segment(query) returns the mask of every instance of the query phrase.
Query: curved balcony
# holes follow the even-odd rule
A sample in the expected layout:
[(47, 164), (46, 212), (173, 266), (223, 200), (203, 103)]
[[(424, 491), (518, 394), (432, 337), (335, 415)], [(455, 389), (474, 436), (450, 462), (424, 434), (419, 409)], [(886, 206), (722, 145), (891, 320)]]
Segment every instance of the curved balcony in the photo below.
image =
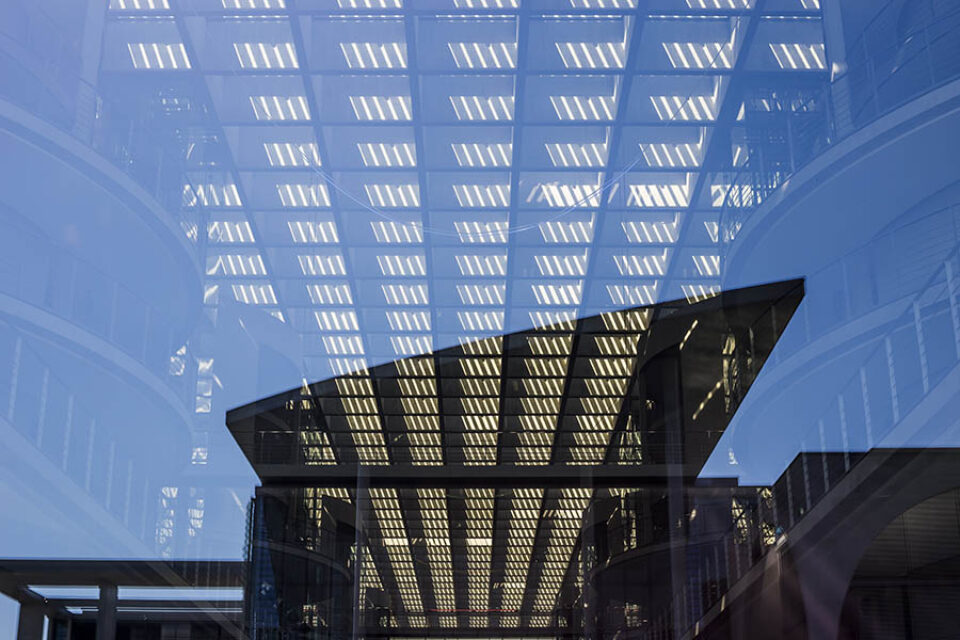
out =
[(960, 136), (960, 7), (944, 15), (918, 15), (907, 23), (893, 45), (877, 46), (892, 20), (899, 24), (903, 2), (891, 2), (878, 14), (855, 44), (848, 48), (848, 68), (822, 91), (801, 97), (781, 96), (762, 117), (775, 122), (783, 137), (783, 153), (771, 153), (761, 147), (749, 151), (727, 190), (720, 218), (725, 287), (811, 273), (869, 239), (908, 209), (955, 181), (955, 152)]
[(80, 29), (71, 28), (87, 19), (87, 3), (61, 4), (63, 12), (44, 13), (44, 3), (20, 1), (5, 3), (0, 12), (0, 143), (5, 167), (0, 174), (0, 391), (0, 430), (10, 451), (3, 481), (24, 505), (37, 500), (39, 489), (24, 480), (32, 477), (68, 497), (76, 512), (68, 516), (93, 540), (105, 517), (114, 517), (125, 525), (115, 540), (101, 540), (102, 553), (144, 552), (139, 546), (153, 534), (151, 509), (159, 490), (155, 480), (165, 470), (180, 468), (189, 452), (195, 381), (181, 350), (199, 320), (202, 296), (195, 223), (179, 216), (181, 165), (163, 162), (162, 151), (145, 143), (133, 148), (132, 128), (118, 125), (125, 111), (96, 93), (82, 76)]

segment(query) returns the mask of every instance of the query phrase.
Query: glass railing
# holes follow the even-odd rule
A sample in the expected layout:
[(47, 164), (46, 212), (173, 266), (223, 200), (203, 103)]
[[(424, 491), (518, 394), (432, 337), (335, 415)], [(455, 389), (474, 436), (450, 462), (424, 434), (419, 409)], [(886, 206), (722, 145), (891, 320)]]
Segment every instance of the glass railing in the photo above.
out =
[(760, 121), (761, 130), (774, 131), (785, 153), (772, 153), (769, 138), (760, 139), (754, 144), (747, 140), (747, 155), (737, 168), (723, 198), (719, 220), (721, 249), (725, 255), (745, 222), (761, 204), (800, 168), (827, 149), (892, 110), (960, 76), (960, 6), (944, 15), (924, 14), (901, 35), (895, 36), (904, 4), (898, 0), (888, 3), (867, 26), (858, 40), (848, 48), (846, 68), (827, 85), (817, 90), (793, 94), (771, 95), (763, 101), (763, 113), (747, 114), (743, 125), (749, 130), (753, 121)]
[(179, 397), (186, 398), (191, 387), (191, 370), (184, 364), (178, 366), (177, 351), (187, 338), (183, 320), (124, 284), (112, 275), (12, 222), (6, 225), (6, 233), (0, 244), (4, 248), (0, 260), (0, 292), (18, 301), (46, 311), (106, 341), (136, 361), (152, 374), (164, 380)]
[(76, 139), (99, 154), (131, 178), (171, 213), (176, 214), (181, 207), (187, 143), (163, 124), (168, 111), (182, 112), (186, 101), (180, 100), (173, 107), (159, 89), (145, 94), (125, 89), (114, 96), (108, 96), (81, 75), (79, 43), (63, 31), (62, 27), (36, 4), (25, 0), (17, 0), (5, 4), (0, 17), (6, 21), (0, 31), (0, 97)]

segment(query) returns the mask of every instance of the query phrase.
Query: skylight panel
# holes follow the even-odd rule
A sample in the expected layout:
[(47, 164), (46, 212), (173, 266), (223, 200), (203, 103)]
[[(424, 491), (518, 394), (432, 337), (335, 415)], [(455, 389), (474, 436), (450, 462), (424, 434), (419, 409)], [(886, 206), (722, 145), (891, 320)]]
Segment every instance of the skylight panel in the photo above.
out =
[(266, 267), (260, 254), (226, 254), (207, 257), (206, 275), (251, 276), (261, 276), (266, 275)]
[(236, 301), (244, 304), (259, 305), (277, 305), (277, 299), (273, 287), (269, 284), (233, 284), (232, 291)]
[(553, 182), (539, 184), (539, 195), (538, 202), (545, 202), (548, 207), (555, 208), (585, 207), (594, 208), (599, 207), (601, 199), (602, 190), (600, 185), (588, 183), (574, 184)]
[(288, 226), (293, 242), (299, 244), (330, 244), (339, 242), (338, 232), (334, 221), (313, 222), (309, 221), (288, 221)]
[(346, 275), (346, 266), (342, 255), (298, 255), (298, 261), (303, 275), (308, 276), (339, 276)]
[(500, 375), (500, 360), (497, 358), (460, 358), (459, 363), (464, 376), (473, 377), (496, 377)]
[(410, 356), (419, 355), (432, 352), (433, 348), (432, 336), (428, 335), (420, 335), (418, 336), (391, 336), (390, 341), (395, 353), (401, 356)]
[(506, 243), (508, 234), (509, 223), (505, 221), (482, 222), (478, 221), (456, 221), (454, 224), (459, 238), (462, 243)]
[(582, 282), (575, 283), (553, 284), (532, 284), (531, 288), (538, 304), (551, 306), (560, 305), (566, 306), (573, 305), (579, 305), (582, 300)]
[(376, 257), (382, 273), (384, 276), (426, 276), (426, 260), (424, 255), (380, 255)]
[(509, 206), (510, 196), (510, 183), (504, 184), (469, 184), (453, 185), (454, 192), (460, 206), (467, 208), (505, 208)]
[(632, 9), (637, 7), (637, 0), (569, 0), (571, 7), (575, 8), (590, 9)]
[(531, 352), (537, 355), (569, 355), (572, 347), (572, 336), (568, 335), (556, 335), (546, 336), (530, 335), (526, 337), (527, 345)]
[(246, 221), (230, 221), (220, 220), (209, 222), (207, 228), (208, 240), (215, 243), (253, 243), (255, 240), (250, 224)]
[(323, 184), (297, 184), (287, 183), (285, 184), (277, 184), (276, 188), (283, 207), (299, 208), (310, 207), (329, 207), (331, 203), (327, 186)]
[[(394, 363), (399, 373), (404, 376), (413, 377), (431, 377), (435, 376), (434, 364), (432, 359), (426, 358), (418, 358), (400, 361)], [(438, 424), (434, 427), (439, 428)]]
[(109, 9), (114, 10), (130, 10), (145, 11), (166, 10), (170, 10), (169, 0), (110, 0)]
[(182, 204), (186, 207), (202, 206), (207, 207), (240, 207), (242, 204), (236, 184), (193, 183), (195, 184), (184, 184), (182, 194)]
[(301, 95), (291, 96), (263, 95), (261, 96), (250, 96), (250, 101), (255, 116), (258, 121), (293, 121), (310, 120), (309, 107), (305, 97)]
[(414, 208), (420, 206), (419, 185), (415, 184), (366, 184), (364, 188), (371, 206), (382, 208)]
[(476, 8), (485, 9), (493, 9), (518, 8), (520, 0), (454, 0), (454, 6), (457, 8), (463, 8), (472, 9)]
[(389, 325), (393, 331), (431, 331), (431, 315), (429, 311), (387, 311), (386, 315)]
[(619, 285), (607, 285), (606, 289), (612, 303), (617, 305), (626, 306), (632, 306), (651, 305), (655, 303), (657, 298), (658, 282), (647, 284)]
[(285, 0), (221, 0), (223, 8), (228, 9), (281, 9), (286, 8)]
[(338, 0), (338, 7), (350, 9), (398, 9), (403, 7), (403, 0)]
[(687, 207), (689, 203), (689, 186), (685, 184), (629, 184), (628, 206), (643, 208), (653, 207), (668, 208)]
[(319, 328), (324, 331), (359, 331), (356, 313), (353, 311), (326, 310), (313, 312)]
[[(464, 354), (475, 356), (486, 356), (501, 355), (503, 352), (503, 336), (495, 336), (483, 338), (476, 336), (458, 336), (458, 341)], [(498, 395), (495, 393), (491, 393), (487, 395)], [(479, 384), (478, 380), (473, 382)]]
[(416, 167), (416, 145), (411, 142), (407, 143), (361, 143), (357, 144), (364, 165), (368, 167)]
[(408, 121), (412, 119), (411, 97), (407, 96), (350, 96), (350, 102), (357, 120), (362, 121)]
[(587, 262), (587, 251), (581, 254), (565, 255), (539, 255), (535, 256), (535, 261), (542, 276), (553, 277), (583, 276), (586, 274)]
[(717, 284), (685, 284), (680, 286), (685, 298), (691, 304), (703, 301), (720, 294), (720, 286)]
[(552, 162), (555, 167), (600, 167), (606, 164), (608, 145), (604, 143), (588, 143), (584, 144), (574, 143), (546, 143), (545, 148)]
[(748, 9), (752, 7), (752, 0), (686, 0), (687, 7), (693, 9), (716, 10), (725, 10)]
[(328, 336), (322, 336), (321, 341), (326, 352), (330, 355), (364, 355), (364, 349), (360, 335), (336, 335)]
[(423, 236), (422, 225), (417, 222), (405, 222), (378, 220), (370, 223), (375, 238), (378, 243), (387, 244), (396, 244), (419, 243), (423, 243)]
[(636, 277), (661, 276), (665, 274), (669, 260), (669, 256), (666, 249), (660, 254), (629, 255), (617, 255), (613, 256), (613, 260), (621, 276), (632, 276)]
[(516, 67), (517, 61), (517, 42), (496, 42), (492, 43), (474, 42), (448, 42), (448, 48), (456, 66), (461, 69), (512, 69)]
[(313, 143), (272, 142), (274, 143), (264, 143), (264, 149), (271, 167), (294, 167), (321, 166), (318, 145)]
[(456, 259), (461, 275), (469, 277), (505, 276), (507, 271), (507, 255), (504, 254), (500, 255), (457, 255)]
[(503, 305), (505, 301), (505, 285), (501, 284), (469, 285), (457, 285), (457, 291), (462, 303), (468, 305), (482, 306), (497, 305)]
[(663, 42), (663, 47), (673, 68), (678, 69), (732, 69), (734, 60), (733, 42)]
[(407, 65), (407, 57), (406, 44), (402, 42), (388, 42), (384, 43), (370, 42), (341, 42), (340, 48), (349, 69), (405, 69)]
[(770, 43), (769, 46), (780, 68), (786, 70), (826, 70), (825, 44), (781, 43)]
[(593, 237), (593, 221), (577, 220), (573, 221), (561, 220), (553, 220), (539, 224), (542, 239), (549, 244), (575, 244), (591, 242)]
[(713, 95), (695, 95), (685, 96), (674, 95), (670, 96), (649, 96), (659, 119), (663, 121), (715, 121), (717, 116), (717, 97)]
[(134, 68), (141, 70), (191, 69), (191, 65), (184, 44), (180, 43), (137, 42), (127, 44), (129, 54)]
[(625, 43), (621, 41), (614, 42), (557, 42), (556, 46), (565, 67), (569, 69), (622, 69), (625, 65), (626, 52)]
[(243, 42), (233, 44), (241, 69), (295, 69), (299, 68), (295, 50), (292, 42), (269, 43), (263, 42)]
[(386, 303), (392, 305), (425, 305), (429, 303), (428, 294), (428, 288), (426, 284), (383, 284), (381, 288)]
[(349, 285), (345, 284), (308, 284), (306, 286), (311, 302), (318, 305), (352, 305), (353, 301), (352, 294)]
[(611, 312), (602, 315), (604, 326), (608, 331), (646, 331), (649, 326), (649, 321), (652, 313), (649, 308), (616, 312)]
[(673, 244), (677, 241), (679, 225), (679, 218), (675, 216), (673, 220), (631, 220), (622, 222), (621, 227), (628, 242), (636, 244)]
[(450, 101), (458, 120), (477, 121), (512, 121), (514, 117), (515, 98), (511, 95), (492, 96), (472, 95), (468, 96), (463, 95), (459, 96), (450, 96)]
[(550, 96), (550, 100), (559, 121), (595, 121), (614, 120), (617, 104), (617, 95), (605, 96), (571, 96)]
[(719, 277), (720, 273), (720, 256), (715, 254), (709, 254), (705, 255), (697, 255), (691, 256), (698, 273), (701, 277)]
[(658, 168), (694, 168), (700, 166), (702, 157), (703, 141), (702, 137), (698, 143), (644, 143), (640, 145), (641, 151), (648, 166)]
[(452, 143), (451, 146), (460, 167), (511, 167), (513, 147), (512, 143)]
[(469, 331), (503, 331), (504, 327), (504, 311), (462, 311), (457, 313), (458, 319), (463, 329)]

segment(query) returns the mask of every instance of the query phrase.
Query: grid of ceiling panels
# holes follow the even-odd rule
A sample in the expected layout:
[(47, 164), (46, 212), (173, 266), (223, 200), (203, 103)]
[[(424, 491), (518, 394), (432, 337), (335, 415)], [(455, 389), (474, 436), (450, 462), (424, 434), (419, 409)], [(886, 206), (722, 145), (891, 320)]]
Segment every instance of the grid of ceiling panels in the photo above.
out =
[(399, 361), (304, 387), (303, 411), (289, 417), (301, 425), (299, 433), (300, 458), (306, 465), (353, 464), (444, 465), (549, 464), (596, 465), (611, 461), (612, 435), (624, 427), (623, 401), (635, 369), (641, 339), (650, 321), (651, 309), (643, 308), (616, 312), (477, 342)]
[[(112, 0), (104, 45), (104, 73), (127, 74), (162, 85), (174, 77), (193, 77), (209, 118), (188, 148), (198, 157), (183, 183), (183, 207), (206, 217), (207, 304), (213, 308), (226, 298), (267, 309), (302, 336), (307, 377), (312, 379), (532, 326), (675, 298), (698, 299), (716, 290), (718, 281), (717, 213), (745, 145), (730, 134), (738, 121), (744, 79), (763, 78), (770, 86), (822, 74), (826, 65), (817, 0), (336, 0)], [(502, 375), (493, 365), (476, 373), (475, 408), (486, 413), (483, 388)], [(555, 398), (548, 372), (540, 372), (530, 397)], [(517, 450), (534, 459), (545, 454), (541, 438), (531, 434)], [(410, 386), (444, 383), (426, 368), (409, 374)], [(489, 442), (492, 430), (479, 423), (469, 430), (474, 441)], [(423, 417), (422, 441), (436, 443), (436, 432)], [(429, 407), (410, 402), (408, 416), (430, 416)], [(493, 362), (505, 346), (493, 340), (486, 344)], [(532, 415), (548, 415), (555, 409), (544, 399)], [(383, 447), (371, 435), (370, 456), (383, 455)], [(560, 335), (543, 349), (563, 352)]]
[[(386, 589), (392, 605), (391, 627), (402, 628), (518, 630), (555, 627), (552, 611), (564, 579), (574, 557), (581, 519), (593, 493), (592, 489), (525, 488), (472, 489), (392, 488), (371, 490), (364, 502), (363, 521), (368, 540), (363, 568), (364, 586)], [(355, 500), (355, 490), (304, 489), (308, 507), (325, 494), (349, 501)]]

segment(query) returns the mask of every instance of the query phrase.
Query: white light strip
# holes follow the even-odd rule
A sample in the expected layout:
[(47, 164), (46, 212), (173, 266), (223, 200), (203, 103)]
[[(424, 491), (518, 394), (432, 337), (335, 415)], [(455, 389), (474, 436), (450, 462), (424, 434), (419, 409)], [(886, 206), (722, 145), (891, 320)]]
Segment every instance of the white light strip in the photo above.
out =
[(558, 119), (562, 121), (597, 121), (614, 120), (617, 104), (617, 96), (574, 96), (550, 96), (550, 100)]
[(280, 200), (281, 206), (294, 208), (313, 207), (329, 207), (331, 203), (328, 190), (326, 184), (292, 184), (286, 183), (276, 185), (277, 192)]
[(511, 143), (452, 143), (451, 146), (460, 167), (511, 167), (513, 145)]
[(823, 43), (816, 44), (788, 43), (770, 43), (769, 46), (780, 68), (787, 70), (822, 70), (826, 69), (825, 47)]
[(293, 43), (289, 42), (274, 43), (256, 42), (240, 42), (233, 45), (241, 69), (297, 69), (299, 65)]
[(139, 69), (190, 69), (191, 65), (183, 43), (148, 43), (141, 42), (127, 44), (129, 54), (134, 68)]
[(340, 48), (348, 67), (352, 69), (405, 69), (407, 65), (407, 57), (406, 46), (404, 42), (389, 42), (385, 43), (367, 42), (341, 42)]
[(412, 119), (411, 100), (409, 96), (351, 96), (350, 100), (356, 119), (362, 121), (408, 121)]
[(460, 206), (466, 208), (505, 208), (509, 206), (511, 184), (472, 184), (452, 185), (455, 195)]
[(415, 184), (366, 184), (364, 188), (371, 206), (379, 208), (415, 208), (420, 206), (419, 185)]
[(459, 96), (450, 96), (450, 101), (456, 116), (458, 120), (479, 121), (511, 121), (514, 117), (514, 107), (515, 103), (514, 96), (498, 96), (463, 95)]
[(557, 42), (556, 46), (565, 67), (569, 69), (609, 69), (613, 68), (620, 69), (624, 68), (626, 55), (625, 42)]
[(732, 69), (734, 60), (734, 51), (732, 42), (664, 42), (662, 45), (673, 68), (678, 69)]
[(416, 145), (410, 141), (405, 143), (356, 143), (364, 164), (368, 167), (416, 167)]
[(264, 143), (264, 149), (271, 167), (291, 167), (322, 166), (317, 143), (311, 143), (272, 142), (274, 143)]
[(309, 108), (305, 96), (267, 96), (250, 96), (250, 102), (257, 120), (276, 121), (297, 120), (310, 120)]
[(516, 67), (517, 61), (517, 42), (497, 42), (493, 43), (471, 42), (449, 42), (448, 48), (456, 66), (461, 69), (512, 69)]

